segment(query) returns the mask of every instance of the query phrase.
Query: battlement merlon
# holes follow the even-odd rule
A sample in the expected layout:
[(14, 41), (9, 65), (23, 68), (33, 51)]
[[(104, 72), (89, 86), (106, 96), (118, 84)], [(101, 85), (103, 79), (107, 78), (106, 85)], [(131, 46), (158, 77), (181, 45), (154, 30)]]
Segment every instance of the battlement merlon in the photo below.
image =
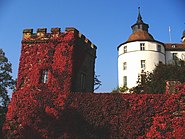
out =
[(48, 38), (49, 35), (46, 36), (46, 34), (60, 34), (61, 33), (60, 29), (61, 30), (60, 28), (51, 28), (51, 33), (47, 33), (47, 28), (38, 28), (36, 33), (33, 33), (33, 29), (24, 29), (23, 32), (23, 40), (27, 40), (33, 38), (44, 38), (44, 37)]
[(33, 29), (24, 29), (23, 32), (23, 40), (27, 40), (31, 41), (32, 39), (32, 41), (36, 38), (46, 38), (48, 39), (54, 37), (59, 37), (60, 34), (68, 33), (69, 32), (73, 32), (75, 36), (76, 36), (89, 45), (91, 48), (96, 49), (98, 48), (88, 39), (75, 28), (73, 27), (67, 27), (66, 29), (65, 27), (65, 32), (61, 32), (61, 28), (51, 28), (51, 33), (47, 33), (47, 28), (38, 28), (36, 33), (33, 33)]
[(90, 47), (94, 49), (97, 49), (97, 47), (88, 39), (75, 28), (73, 27), (68, 27), (64, 30), (67, 32), (71, 32), (71, 31), (81, 39), (84, 41), (85, 41), (85, 43), (89, 44)]

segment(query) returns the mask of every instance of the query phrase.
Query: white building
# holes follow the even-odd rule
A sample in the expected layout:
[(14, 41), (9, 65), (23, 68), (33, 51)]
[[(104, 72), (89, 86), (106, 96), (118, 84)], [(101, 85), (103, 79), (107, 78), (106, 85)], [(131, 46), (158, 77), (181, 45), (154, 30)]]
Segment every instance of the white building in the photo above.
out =
[(133, 32), (129, 37), (127, 41), (119, 45), (117, 49), (118, 49), (118, 77), (119, 87), (128, 86), (126, 87), (131, 88), (138, 85), (137, 84), (138, 76), (143, 72), (148, 72), (146, 71), (152, 72), (155, 68), (155, 67), (159, 62), (166, 63), (172, 63), (174, 60), (179, 59), (185, 60), (185, 31), (183, 32), (182, 43), (163, 43), (154, 39), (154, 38), (148, 31), (149, 25), (144, 23), (141, 16), (140, 11), (140, 7), (139, 9), (137, 21), (135, 24), (131, 26)]

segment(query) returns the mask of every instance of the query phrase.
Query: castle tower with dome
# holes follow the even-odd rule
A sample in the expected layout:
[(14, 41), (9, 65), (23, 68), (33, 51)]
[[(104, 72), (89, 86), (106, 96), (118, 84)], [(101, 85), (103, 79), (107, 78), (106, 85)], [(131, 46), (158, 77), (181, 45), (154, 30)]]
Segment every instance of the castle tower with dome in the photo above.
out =
[(155, 69), (156, 65), (160, 63), (160, 62), (165, 64), (168, 63), (172, 63), (177, 59), (185, 60), (185, 32), (183, 33), (182, 42), (183, 43), (164, 43), (154, 39), (154, 37), (148, 32), (149, 25), (143, 22), (141, 14), (140, 11), (140, 6), (138, 9), (138, 15), (137, 20), (135, 24), (131, 26), (133, 33), (129, 36), (128, 40), (119, 45), (117, 49), (118, 51), (118, 79), (119, 87), (123, 87), (125, 86), (129, 88), (129, 89), (133, 87), (137, 86), (137, 84), (138, 76), (143, 73), (147, 72), (151, 72)]

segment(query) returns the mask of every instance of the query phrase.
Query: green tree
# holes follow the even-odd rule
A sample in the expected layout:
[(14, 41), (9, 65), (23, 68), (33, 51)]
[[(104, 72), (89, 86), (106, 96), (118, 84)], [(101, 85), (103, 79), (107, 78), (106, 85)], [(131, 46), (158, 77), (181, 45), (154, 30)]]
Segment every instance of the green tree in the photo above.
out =
[(0, 130), (1, 130), (3, 123), (5, 119), (5, 115), (7, 111), (7, 109), (10, 99), (8, 95), (8, 91), (11, 89), (15, 89), (15, 79), (14, 81), (11, 75), (12, 71), (11, 65), (12, 66), (10, 62), (9, 63), (8, 58), (6, 58), (5, 54), (1, 48), (0, 50)]
[(132, 91), (136, 93), (142, 93), (157, 94), (161, 94), (165, 92), (166, 82), (167, 81), (173, 80), (180, 81), (181, 83), (185, 82), (185, 65), (183, 61), (181, 61), (177, 63), (179, 64), (163, 64), (161, 63), (157, 65), (155, 69), (151, 73), (149, 72), (141, 74), (138, 79), (138, 86), (137, 86), (133, 88), (132, 87)]
[(14, 81), (11, 75), (12, 71), (11, 65), (12, 66), (10, 62), (9, 63), (8, 58), (6, 58), (5, 54), (1, 48), (0, 51), (0, 105), (3, 107), (7, 107), (10, 100), (8, 94), (8, 90), (10, 89), (14, 89), (15, 85), (15, 79)]

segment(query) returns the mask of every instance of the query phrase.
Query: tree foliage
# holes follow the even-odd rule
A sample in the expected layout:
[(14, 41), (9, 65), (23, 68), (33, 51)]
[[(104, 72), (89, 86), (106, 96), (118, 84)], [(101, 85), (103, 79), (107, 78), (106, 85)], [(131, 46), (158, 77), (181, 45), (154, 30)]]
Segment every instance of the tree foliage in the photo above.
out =
[(15, 81), (13, 79), (11, 75), (12, 71), (11, 64), (8, 60), (8, 58), (6, 58), (5, 54), (1, 48), (0, 50), (0, 105), (3, 107), (7, 107), (8, 103), (9, 103), (8, 90), (9, 89), (14, 89), (15, 85)]
[(11, 75), (12, 71), (11, 64), (8, 60), (8, 58), (6, 58), (5, 54), (1, 48), (0, 50), (0, 139), (1, 137), (1, 130), (3, 123), (5, 119), (5, 115), (7, 111), (7, 107), (9, 103), (10, 100), (8, 94), (8, 90), (10, 89), (14, 89), (15, 87), (15, 79), (14, 81)]
[(153, 71), (154, 72), (146, 72), (142, 74), (138, 77), (138, 86), (137, 86), (133, 88), (132, 87), (132, 91), (136, 93), (142, 93), (157, 94), (161, 94), (165, 92), (166, 82), (167, 81), (172, 81), (170, 80), (176, 81), (180, 81), (181, 83), (185, 82), (185, 65), (183, 61), (181, 61), (175, 64), (167, 64), (159, 63)]

